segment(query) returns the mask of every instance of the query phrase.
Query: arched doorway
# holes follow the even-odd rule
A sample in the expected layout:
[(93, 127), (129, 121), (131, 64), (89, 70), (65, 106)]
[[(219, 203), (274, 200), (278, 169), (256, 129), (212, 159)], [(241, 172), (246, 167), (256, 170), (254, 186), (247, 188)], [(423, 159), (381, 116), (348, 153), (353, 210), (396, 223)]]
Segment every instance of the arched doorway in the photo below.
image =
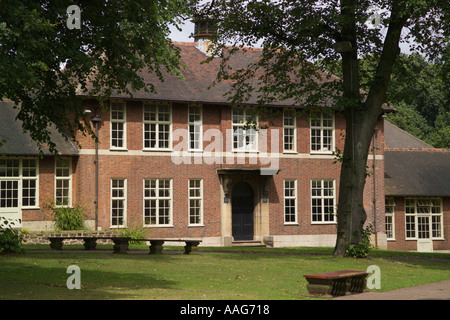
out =
[(235, 241), (244, 240), (253, 240), (254, 227), (253, 214), (253, 210), (254, 206), (253, 201), (253, 193), (252, 189), (248, 183), (244, 182), (239, 182), (232, 188), (232, 196), (231, 200), (232, 208), (232, 234)]

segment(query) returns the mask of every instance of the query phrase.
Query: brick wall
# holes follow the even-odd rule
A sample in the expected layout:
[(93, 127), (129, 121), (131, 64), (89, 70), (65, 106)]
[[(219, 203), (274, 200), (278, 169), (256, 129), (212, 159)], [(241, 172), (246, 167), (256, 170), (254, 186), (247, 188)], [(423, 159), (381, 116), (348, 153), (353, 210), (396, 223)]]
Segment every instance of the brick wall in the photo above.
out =
[[(405, 212), (405, 197), (394, 197), (395, 207), (394, 219), (395, 231), (395, 240), (387, 240), (387, 246), (389, 250), (398, 250), (413, 251), (417, 250), (417, 240), (414, 239), (410, 240), (406, 240), (406, 234), (405, 227), (406, 229)], [(448, 236), (450, 232), (450, 198), (446, 197), (442, 198), (443, 206), (443, 240), (433, 240), (433, 250), (449, 250), (450, 246), (450, 243), (448, 239)]]
[[(220, 237), (222, 228), (221, 211), (221, 185), (217, 170), (222, 168), (251, 166), (247, 157), (245, 164), (219, 164), (173, 164), (170, 153), (143, 151), (142, 101), (127, 102), (127, 151), (110, 151), (110, 112), (101, 112), (101, 108), (93, 102), (87, 102), (86, 108), (102, 117), (99, 132), (99, 226), (103, 229), (110, 229), (111, 202), (110, 185), (112, 178), (127, 179), (127, 219), (129, 227), (143, 224), (143, 178), (173, 178), (173, 226), (169, 227), (148, 228), (148, 233), (156, 237)], [(339, 187), (340, 168), (331, 155), (310, 155), (310, 133), (309, 120), (305, 117), (297, 118), (297, 155), (280, 155), (279, 164), (279, 173), (268, 179), (269, 192), (270, 228), (270, 235), (313, 234), (335, 234), (336, 228), (335, 224), (311, 224), (311, 179), (336, 179), (336, 194)], [(82, 202), (91, 212), (94, 210), (95, 188), (94, 142), (89, 137), (78, 136), (82, 147), (81, 154), (74, 164), (74, 202)], [(188, 225), (188, 182), (189, 178), (203, 178), (204, 226), (192, 227)], [(219, 105), (204, 105), (202, 117), (203, 132), (212, 129), (220, 130), (225, 140), (227, 129), (231, 129), (231, 110), (229, 106)], [(297, 179), (298, 203), (298, 225), (284, 225), (283, 179)], [(376, 159), (376, 199), (378, 230), (384, 230), (384, 219), (382, 215), (384, 206), (383, 159)], [(175, 103), (172, 106), (172, 132), (177, 129), (188, 129), (187, 120), (187, 105)], [(337, 115), (335, 121), (335, 145), (342, 151), (344, 146), (345, 120)], [(370, 220), (373, 215), (373, 180), (368, 177), (367, 188), (364, 203)], [(279, 129), (279, 145), (282, 150), (283, 143), (282, 117), (271, 119), (268, 134), (268, 141), (272, 138), (270, 129)], [(376, 152), (378, 156), (382, 155), (383, 145), (383, 134), (380, 120)], [(207, 148), (212, 141), (204, 141), (203, 149)], [(176, 148), (178, 142), (174, 142), (172, 147)], [(267, 148), (272, 151), (269, 142)], [(261, 120), (260, 125), (267, 124)], [(371, 166), (371, 159), (367, 164)]]

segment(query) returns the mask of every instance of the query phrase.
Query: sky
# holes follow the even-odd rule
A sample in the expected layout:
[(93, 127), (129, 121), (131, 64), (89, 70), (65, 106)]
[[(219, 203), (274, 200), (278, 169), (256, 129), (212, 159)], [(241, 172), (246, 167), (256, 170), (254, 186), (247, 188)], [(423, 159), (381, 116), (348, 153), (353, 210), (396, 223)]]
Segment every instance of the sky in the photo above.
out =
[(186, 21), (184, 25), (182, 26), (183, 28), (182, 32), (178, 31), (175, 27), (172, 27), (171, 29), (172, 35), (171, 33), (171, 38), (173, 41), (188, 42), (194, 42), (194, 38), (189, 36), (194, 32), (194, 25), (191, 21)]
[[(174, 27), (171, 28), (171, 38), (173, 41), (186, 42), (194, 42), (194, 38), (190, 37), (194, 30), (194, 25), (191, 21), (186, 21), (184, 25), (182, 27), (183, 30), (181, 32), (179, 31)], [(411, 53), (411, 51), (408, 43), (400, 43), (400, 48), (402, 53), (409, 54)]]
[[(183, 30), (181, 32), (179, 31), (174, 27), (171, 28), (172, 33), (170, 38), (174, 41), (185, 42), (194, 42), (194, 38), (189, 36), (193, 33), (194, 29), (194, 24), (189, 20), (187, 20), (182, 27)], [(408, 43), (400, 43), (400, 48), (402, 53), (410, 54), (411, 52), (410, 47)], [(383, 32), (384, 34), (386, 29), (386, 28), (385, 27)]]

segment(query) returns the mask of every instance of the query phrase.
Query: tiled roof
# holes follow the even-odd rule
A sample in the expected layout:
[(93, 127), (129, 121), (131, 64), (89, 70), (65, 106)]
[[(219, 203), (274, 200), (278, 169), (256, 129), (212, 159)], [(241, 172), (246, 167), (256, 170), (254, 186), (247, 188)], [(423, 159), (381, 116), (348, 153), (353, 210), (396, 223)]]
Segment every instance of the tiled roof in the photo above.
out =
[[(0, 101), (0, 140), (6, 140), (0, 147), (0, 156), (4, 155), (15, 156), (39, 156), (39, 151), (37, 143), (33, 141), (28, 133), (24, 133), (22, 127), (22, 122), (16, 119), (18, 112), (18, 110), (14, 108), (14, 103), (7, 101)], [(78, 155), (78, 150), (74, 144), (66, 139), (52, 126), (50, 129), (52, 142), (56, 144), (59, 154), (63, 156), (73, 156)], [(47, 146), (42, 147), (44, 155), (52, 155)]]
[(385, 166), (385, 192), (386, 196), (450, 196), (450, 150), (446, 149), (436, 149), (426, 143), (385, 120), (384, 122), (385, 148), (384, 154)]
[[(173, 42), (181, 51), (181, 63), (187, 67), (181, 71), (185, 79), (180, 79), (163, 71), (164, 80), (162, 83), (157, 76), (144, 70), (140, 74), (146, 83), (153, 83), (156, 93), (147, 92), (143, 90), (134, 91), (132, 98), (138, 100), (149, 100), (190, 103), (219, 104), (229, 104), (228, 96), (225, 94), (231, 90), (231, 80), (221, 82), (211, 87), (212, 84), (216, 79), (220, 64), (220, 58), (214, 58), (210, 63), (203, 63), (209, 57), (197, 48), (197, 44), (193, 42)], [(241, 50), (231, 56), (229, 63), (233, 70), (246, 67), (250, 64), (255, 62), (259, 59), (262, 49), (258, 48), (246, 48), (245, 53)], [(291, 100), (286, 100), (271, 103), (271, 106), (293, 106), (302, 107)], [(129, 99), (130, 97), (123, 93), (113, 93), (110, 98), (121, 99)], [(256, 95), (252, 95), (250, 99), (246, 104), (257, 105), (257, 99)], [(394, 110), (384, 105), (383, 108), (388, 111)]]
[(450, 196), (450, 150), (429, 149), (429, 150), (424, 149), (419, 151), (385, 151), (384, 157), (385, 161), (385, 192), (386, 196)]
[(432, 146), (417, 138), (405, 131), (385, 120), (384, 123), (385, 147), (389, 149), (393, 148), (404, 149), (409, 149), (413, 148), (420, 149), (424, 148), (426, 149), (433, 148)]

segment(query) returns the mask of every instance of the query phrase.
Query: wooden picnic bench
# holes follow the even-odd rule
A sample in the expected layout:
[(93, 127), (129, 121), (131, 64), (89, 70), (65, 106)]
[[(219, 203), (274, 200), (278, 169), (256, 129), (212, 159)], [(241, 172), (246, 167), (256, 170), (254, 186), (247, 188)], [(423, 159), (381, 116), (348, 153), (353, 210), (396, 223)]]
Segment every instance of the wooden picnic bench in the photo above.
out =
[(366, 278), (369, 273), (365, 271), (344, 270), (337, 271), (304, 275), (308, 282), (307, 288), (309, 293), (315, 295), (340, 296), (342, 295), (360, 293), (364, 292), (366, 287)]
[(84, 240), (84, 246), (86, 250), (96, 250), (97, 240), (112, 240), (114, 244), (113, 249), (115, 253), (127, 253), (130, 241), (135, 241), (137, 242), (146, 241), (150, 242), (150, 254), (162, 254), (163, 250), (163, 244), (170, 241), (175, 242), (185, 242), (184, 253), (189, 254), (196, 252), (201, 240), (187, 239), (134, 239), (127, 237), (106, 237), (84, 236), (51, 236), (47, 238), (50, 242), (50, 247), (55, 250), (62, 250), (63, 242), (64, 240), (69, 239)]

